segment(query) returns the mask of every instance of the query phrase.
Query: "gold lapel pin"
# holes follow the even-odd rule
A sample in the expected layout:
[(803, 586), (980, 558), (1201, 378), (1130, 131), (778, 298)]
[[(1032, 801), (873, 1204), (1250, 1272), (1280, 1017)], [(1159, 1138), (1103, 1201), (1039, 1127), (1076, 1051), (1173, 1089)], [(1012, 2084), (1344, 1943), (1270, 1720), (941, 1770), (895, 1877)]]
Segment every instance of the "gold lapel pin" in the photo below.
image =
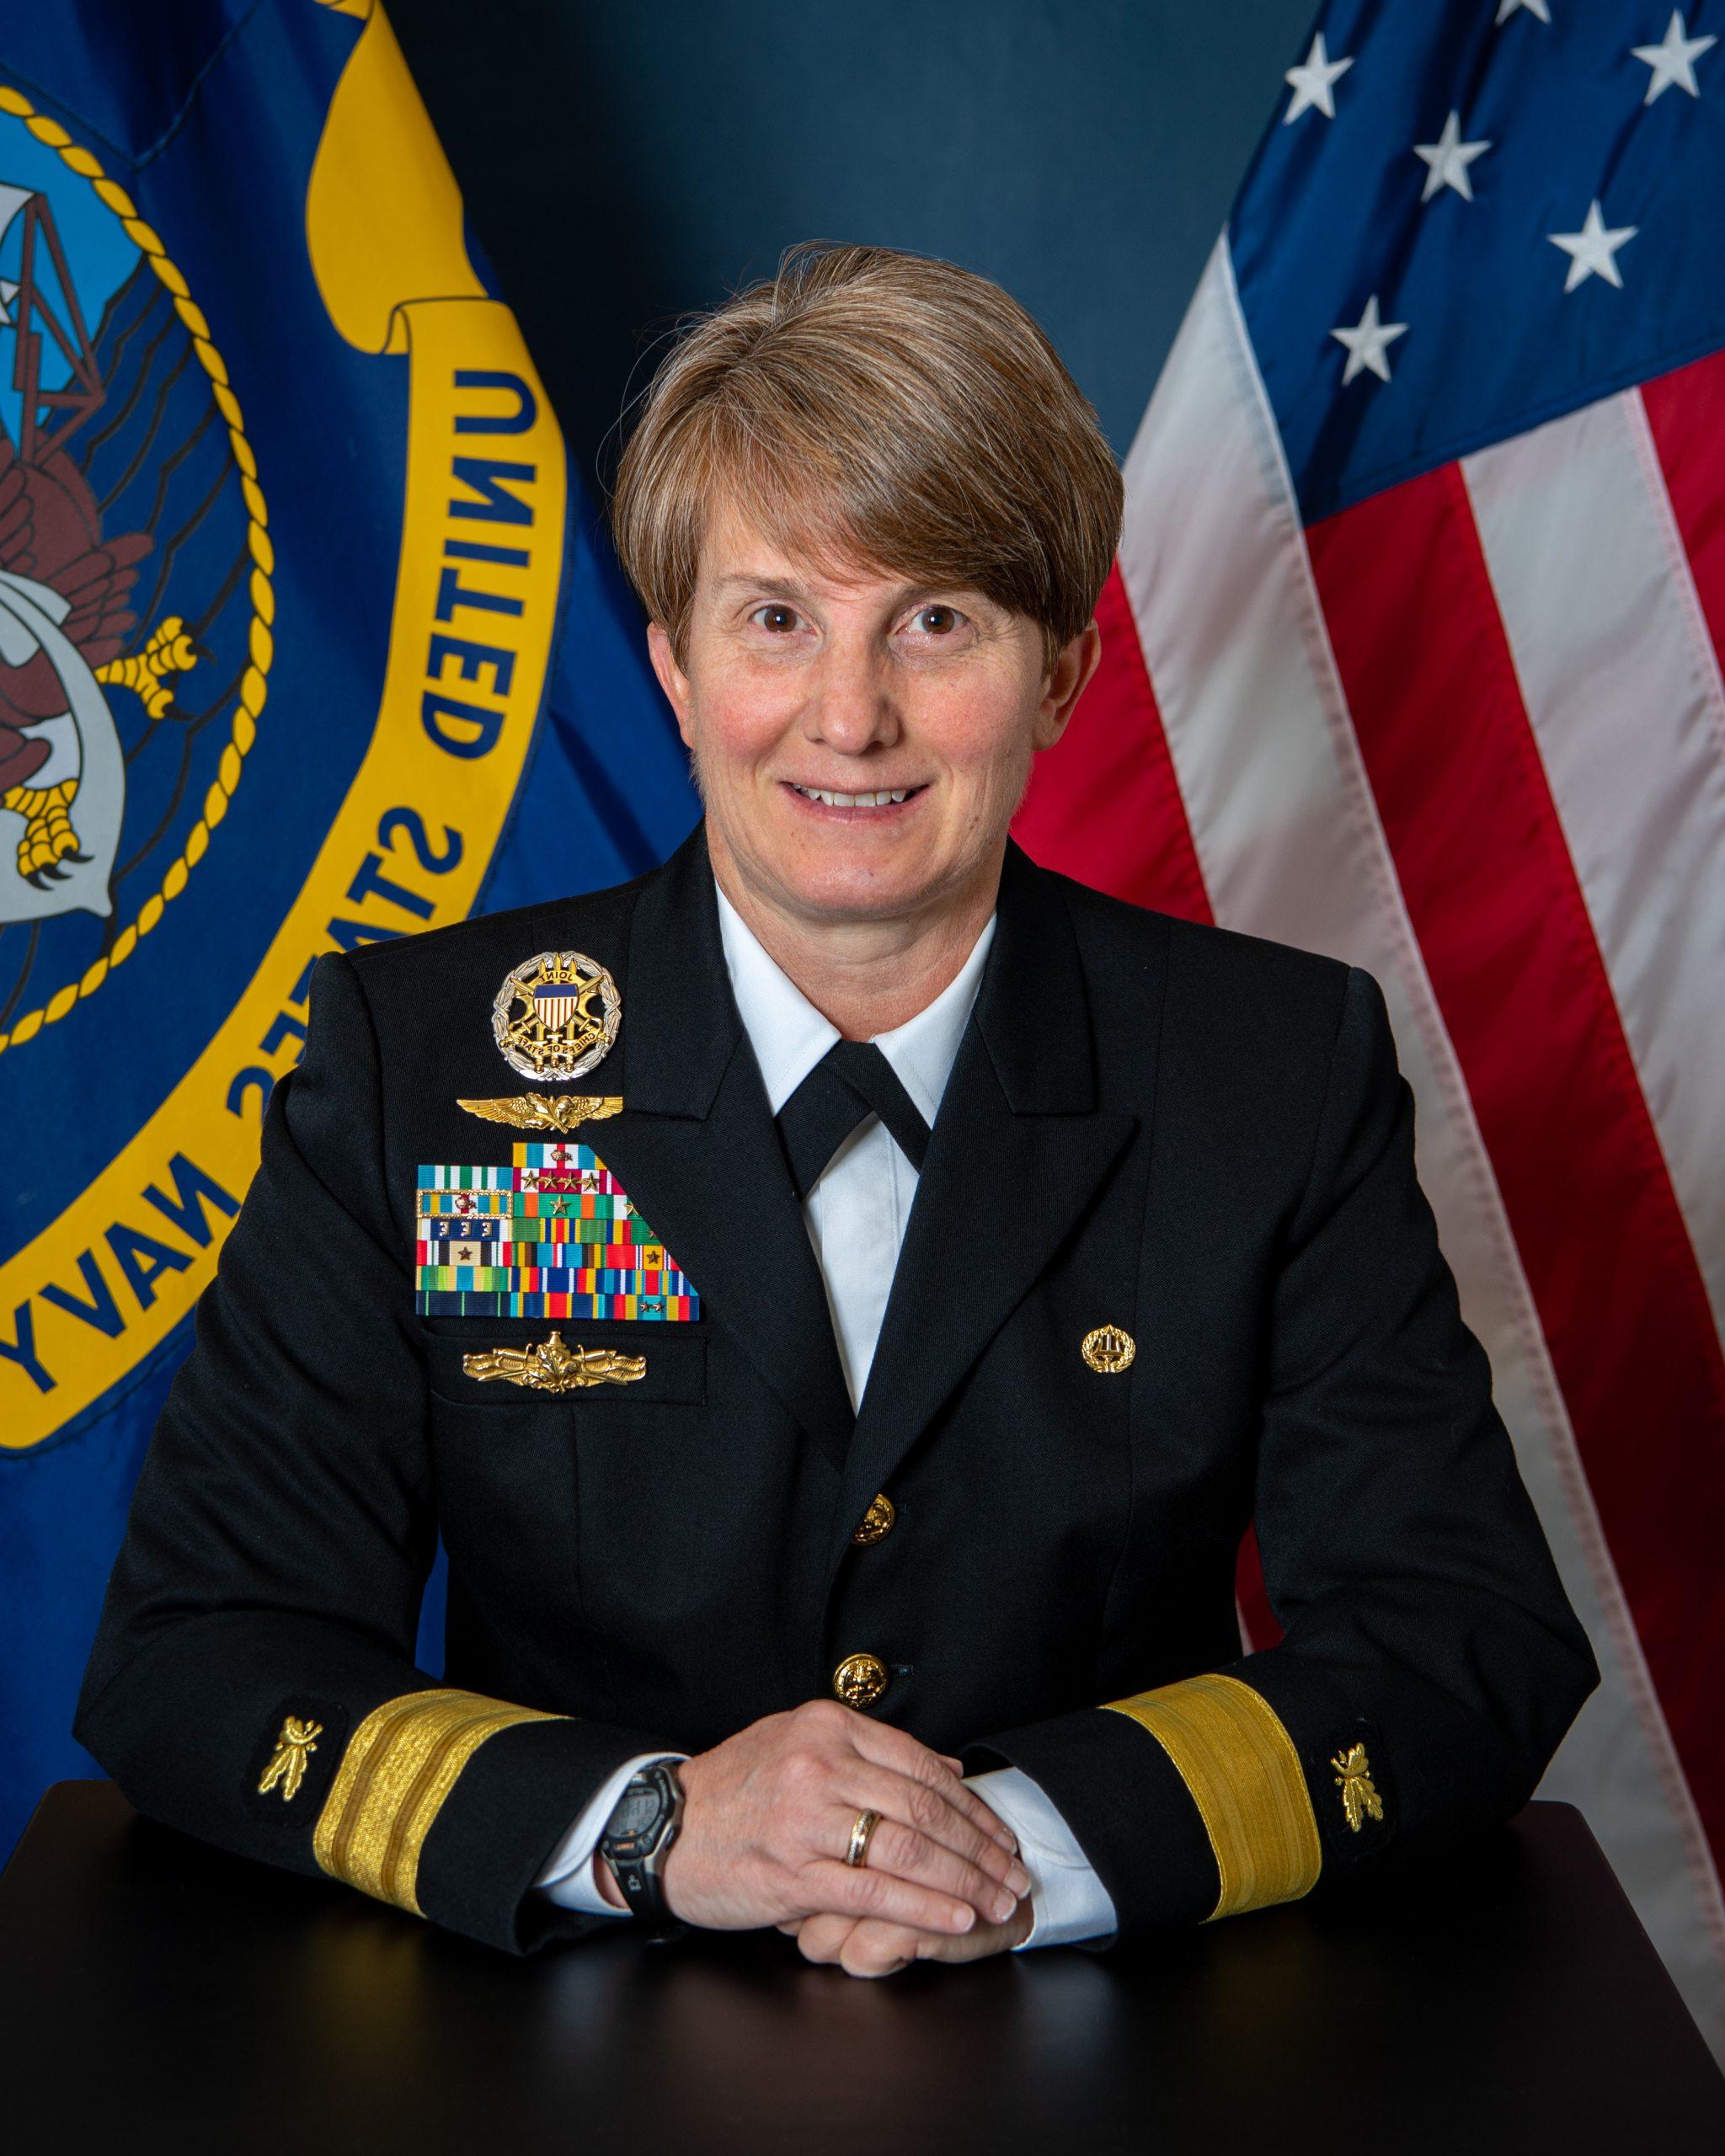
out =
[(1086, 1334), (1081, 1344), (1081, 1353), (1087, 1366), (1099, 1373), (1110, 1374), (1125, 1372), (1135, 1358), (1135, 1342), (1131, 1335), (1118, 1326), (1108, 1324), (1093, 1328)]

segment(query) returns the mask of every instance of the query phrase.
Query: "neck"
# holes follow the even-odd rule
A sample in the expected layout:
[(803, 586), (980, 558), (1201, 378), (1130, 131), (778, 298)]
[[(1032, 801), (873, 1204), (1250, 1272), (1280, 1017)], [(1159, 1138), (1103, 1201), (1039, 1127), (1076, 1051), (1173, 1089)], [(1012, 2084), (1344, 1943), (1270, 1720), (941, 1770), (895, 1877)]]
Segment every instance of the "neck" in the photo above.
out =
[(719, 888), (764, 948), (806, 998), (848, 1040), (865, 1040), (902, 1025), (931, 1004), (959, 973), (995, 905), (1005, 850), (1005, 840), (972, 883), (906, 915), (884, 918), (821, 918), (791, 910), (753, 884), (709, 819), (708, 834), (709, 859)]

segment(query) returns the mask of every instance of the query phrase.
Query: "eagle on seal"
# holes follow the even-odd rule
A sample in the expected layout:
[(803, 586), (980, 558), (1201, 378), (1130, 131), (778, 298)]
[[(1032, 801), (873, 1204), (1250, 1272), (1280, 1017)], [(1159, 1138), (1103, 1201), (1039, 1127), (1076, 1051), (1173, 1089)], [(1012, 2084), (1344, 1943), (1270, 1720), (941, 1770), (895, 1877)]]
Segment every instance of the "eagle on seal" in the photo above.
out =
[[(125, 766), (100, 682), (124, 686), (138, 693), (152, 720), (163, 715), (174, 699), (164, 677), (192, 666), (198, 654), (179, 616), (165, 618), (141, 653), (122, 656), (137, 618), (128, 605), (142, 560), (154, 543), (145, 531), (104, 539), (99, 507), (85, 478), (62, 449), (51, 449), (36, 462), (21, 459), (11, 441), (0, 434), (0, 806), (24, 819), (15, 855), (18, 876), (40, 893), (93, 857), (83, 851), (74, 815), (81, 786), (100, 766), (109, 841), (117, 835)], [(40, 911), (40, 902), (19, 909), (0, 899), (0, 917)], [(80, 902), (99, 912), (108, 908), (87, 898)]]

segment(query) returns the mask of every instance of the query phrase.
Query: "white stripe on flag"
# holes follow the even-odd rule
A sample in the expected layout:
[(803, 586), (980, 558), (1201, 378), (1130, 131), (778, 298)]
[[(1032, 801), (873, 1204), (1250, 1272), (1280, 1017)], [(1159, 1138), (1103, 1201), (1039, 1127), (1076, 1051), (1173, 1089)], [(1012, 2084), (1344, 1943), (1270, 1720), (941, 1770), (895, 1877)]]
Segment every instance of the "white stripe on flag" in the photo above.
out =
[(1725, 697), (1638, 392), (1630, 390), (1465, 460), (1464, 473), (1525, 703), (1639, 1077), (1718, 1325), (1725, 1324)]
[(1385, 989), (1402, 1069), (1416, 1096), (1418, 1164), (1466, 1318), (1490, 1357), (1497, 1400), (1574, 1607), (1594, 1644), (1603, 1677), (1541, 1784), (1541, 1793), (1580, 1804), (1701, 2025), (1725, 2026), (1725, 1972), (1717, 1947), (1725, 1919), (1702, 1836), (1603, 1535), (1487, 1150), (1404, 905), (1332, 659), (1284, 460), (1239, 310), (1225, 234), (1211, 259), (1129, 456), (1121, 564), (1215, 916), (1222, 925), (1327, 953), (1369, 969)]

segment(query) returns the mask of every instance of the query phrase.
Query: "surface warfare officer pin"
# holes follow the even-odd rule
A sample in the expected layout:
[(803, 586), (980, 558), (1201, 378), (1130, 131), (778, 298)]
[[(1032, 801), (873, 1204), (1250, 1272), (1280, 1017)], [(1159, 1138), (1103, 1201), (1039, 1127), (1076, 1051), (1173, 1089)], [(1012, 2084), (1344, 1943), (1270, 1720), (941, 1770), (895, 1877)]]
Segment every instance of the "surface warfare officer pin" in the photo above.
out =
[[(621, 1019), (621, 996), (609, 969), (585, 953), (568, 951), (541, 953), (515, 968), (505, 978), (493, 1002), (492, 1027), (498, 1049), (514, 1070), (541, 1083), (580, 1078), (602, 1060), (616, 1043)], [(622, 1108), (620, 1097), (563, 1095), (460, 1100), (459, 1106), (480, 1118), (529, 1129), (571, 1130), (584, 1122), (612, 1117)]]

